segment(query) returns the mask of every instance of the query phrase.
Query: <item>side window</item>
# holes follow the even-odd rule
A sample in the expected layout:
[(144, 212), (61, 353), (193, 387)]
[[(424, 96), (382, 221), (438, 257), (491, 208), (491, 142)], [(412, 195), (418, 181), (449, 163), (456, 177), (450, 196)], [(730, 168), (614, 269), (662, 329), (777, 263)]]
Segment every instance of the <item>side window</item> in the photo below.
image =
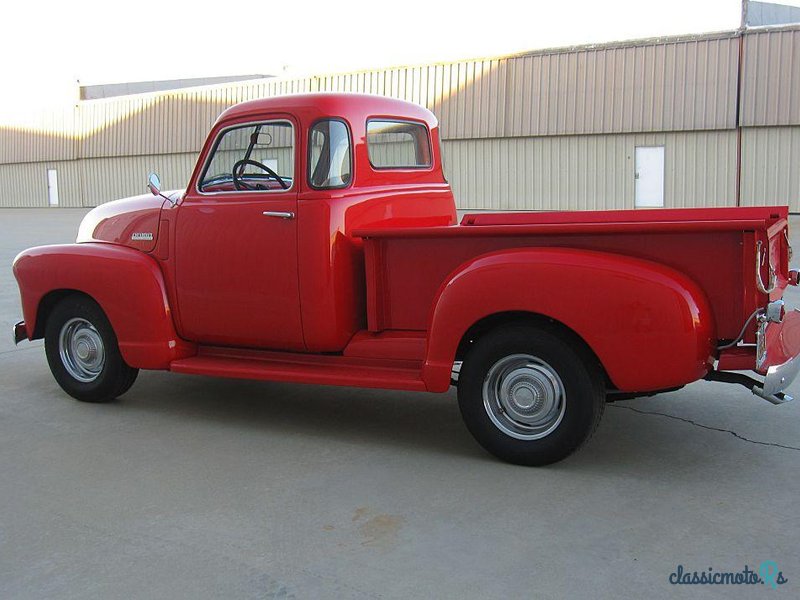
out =
[(199, 191), (207, 193), (231, 191), (282, 191), (293, 187), (294, 155), (294, 138), (292, 125), (284, 121), (272, 121), (238, 126), (224, 130), (217, 139), (199, 185)]
[(318, 189), (327, 189), (345, 187), (350, 184), (352, 173), (350, 138), (347, 126), (342, 121), (329, 119), (316, 122), (310, 130), (309, 135), (308, 179), (311, 187)]
[(376, 168), (423, 168), (431, 166), (431, 153), (428, 133), (426, 127), (418, 123), (394, 120), (369, 120), (367, 124), (367, 144), (370, 163)]

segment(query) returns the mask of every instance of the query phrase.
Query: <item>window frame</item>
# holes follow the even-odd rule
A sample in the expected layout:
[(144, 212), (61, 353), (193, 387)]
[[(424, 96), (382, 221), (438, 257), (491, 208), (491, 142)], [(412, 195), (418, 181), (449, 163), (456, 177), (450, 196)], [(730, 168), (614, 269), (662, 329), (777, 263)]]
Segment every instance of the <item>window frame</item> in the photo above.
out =
[[(380, 171), (401, 171), (412, 170), (416, 171), (433, 170), (434, 162), (433, 150), (431, 140), (431, 132), (426, 122), (407, 118), (401, 118), (389, 116), (373, 116), (367, 118), (365, 126), (365, 143), (367, 151), (367, 156), (369, 163), (373, 170)], [(429, 163), (425, 165), (409, 166), (377, 166), (372, 162), (369, 149), (370, 145), (369, 140), (369, 123), (376, 122), (383, 122), (407, 124), (420, 126), (425, 130), (426, 142), (428, 149)]]
[[(297, 179), (296, 172), (297, 168), (296, 159), (297, 138), (295, 125), (291, 120), (284, 118), (274, 118), (276, 119), (258, 120), (235, 123), (227, 126), (220, 129), (207, 156), (202, 170), (195, 183), (195, 189), (197, 193), (204, 196), (227, 195), (232, 194), (253, 193), (268, 194), (292, 192), (294, 190)], [(292, 179), (292, 183), (287, 189), (261, 190), (233, 190), (209, 192), (201, 190), (201, 186), (220, 143), (225, 134), (229, 131), (250, 126), (269, 124), (274, 123), (286, 123), (291, 127), (292, 151), (291, 161), (294, 173)]]
[[(355, 178), (354, 153), (354, 146), (352, 132), (348, 122), (344, 119), (339, 117), (321, 117), (312, 122), (308, 129), (306, 161), (306, 180), (310, 189), (317, 190), (332, 190), (345, 189), (352, 186)], [(318, 124), (327, 121), (333, 121), (343, 123), (347, 132), (349, 147), (350, 180), (345, 184), (334, 186), (324, 186), (320, 187), (313, 185), (311, 180), (312, 176), (311, 167), (311, 153), (312, 149), (311, 138), (314, 129)]]

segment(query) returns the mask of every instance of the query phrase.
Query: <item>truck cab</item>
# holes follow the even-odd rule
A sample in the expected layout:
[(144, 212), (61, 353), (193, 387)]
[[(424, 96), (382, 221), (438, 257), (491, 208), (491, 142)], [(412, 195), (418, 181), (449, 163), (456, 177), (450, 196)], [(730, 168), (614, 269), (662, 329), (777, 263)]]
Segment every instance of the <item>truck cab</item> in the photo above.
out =
[(471, 432), (492, 454), (519, 464), (544, 464), (562, 459), (583, 444), (597, 427), (605, 400), (658, 393), (704, 378), (742, 384), (776, 405), (790, 400), (784, 392), (800, 367), (800, 313), (784, 308), (782, 290), (798, 283), (798, 273), (789, 269), (788, 213), (786, 207), (587, 212), (467, 214), (458, 223), (453, 194), (444, 176), (438, 122), (430, 111), (411, 103), (382, 97), (351, 94), (308, 94), (253, 100), (225, 110), (211, 129), (184, 191), (162, 192), (156, 176), (149, 177), (150, 194), (102, 204), (84, 217), (75, 244), (33, 248), (20, 253), (14, 264), (25, 318), (14, 329), (15, 340), (44, 338), (49, 365), (64, 391), (81, 400), (107, 402), (131, 387), (139, 369), (160, 369), (189, 374), (439, 392), (457, 384), (460, 409)]

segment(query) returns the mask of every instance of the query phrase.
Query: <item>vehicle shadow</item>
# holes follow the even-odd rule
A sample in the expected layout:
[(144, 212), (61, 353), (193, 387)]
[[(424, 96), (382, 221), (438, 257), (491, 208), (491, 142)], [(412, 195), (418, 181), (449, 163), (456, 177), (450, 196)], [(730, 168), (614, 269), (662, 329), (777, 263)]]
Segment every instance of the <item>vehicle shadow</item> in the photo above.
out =
[(150, 414), (160, 413), (169, 418), (205, 420), (239, 428), (254, 428), (267, 432), (343, 440), (349, 443), (370, 446), (393, 445), (408, 450), (432, 451), (478, 459), (492, 460), (474, 441), (462, 423), (454, 390), (444, 394), (435, 394), (273, 382), (263, 382), (143, 372), (131, 391), (116, 402), (126, 411), (145, 411)]
[[(193, 419), (214, 422), (238, 428), (254, 428), (267, 433), (328, 439), (377, 448), (391, 445), (406, 452), (433, 453), (474, 461), (501, 464), (477, 445), (462, 422), (454, 389), (445, 394), (434, 394), (222, 379), (159, 373), (143, 373), (134, 388), (117, 403), (126, 412), (142, 411), (174, 419)], [(681, 422), (651, 417), (608, 405), (599, 429), (583, 449), (566, 460), (548, 467), (551, 471), (584, 472), (593, 474), (635, 472), (637, 478), (662, 480), (666, 468), (671, 476), (690, 481), (707, 479), (709, 472), (730, 468), (746, 479), (749, 467), (756, 471), (763, 466), (763, 459), (754, 460), (754, 453), (775, 450), (744, 443), (730, 436), (698, 429)], [(626, 401), (617, 405), (646, 407), (649, 399)], [(782, 460), (779, 452), (765, 460)]]

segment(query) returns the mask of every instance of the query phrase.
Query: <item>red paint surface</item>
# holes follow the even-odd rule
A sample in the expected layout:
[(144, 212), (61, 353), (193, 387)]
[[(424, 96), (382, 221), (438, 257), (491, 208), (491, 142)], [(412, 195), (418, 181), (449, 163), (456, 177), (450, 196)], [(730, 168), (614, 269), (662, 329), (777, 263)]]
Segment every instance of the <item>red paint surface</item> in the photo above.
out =
[(162, 276), (155, 260), (147, 254), (126, 247), (109, 244), (86, 243), (80, 244), (35, 247), (24, 251), (14, 261), (13, 272), (20, 286), (23, 313), (29, 335), (33, 334), (40, 302), (47, 293), (58, 290), (73, 290), (90, 296), (101, 306), (115, 331), (123, 357), (131, 366), (153, 369), (166, 369), (172, 360), (194, 353), (194, 346), (180, 339), (175, 330)]
[[(92, 209), (82, 221), (77, 238), (77, 242), (107, 242), (126, 246), (146, 252), (152, 251), (156, 244), (159, 222), (159, 215), (162, 205), (167, 202), (164, 198), (148, 194), (107, 203)], [(152, 234), (152, 240), (132, 240), (133, 233)]]
[(578, 334), (597, 356), (618, 390), (639, 391), (668, 388), (701, 378), (705, 374), (716, 338), (713, 317), (707, 298), (699, 286), (683, 274), (657, 263), (619, 255), (566, 248), (531, 248), (497, 251), (471, 260), (446, 279), (437, 294), (429, 320), (429, 342), (424, 375), (430, 389), (437, 391), (448, 387), (451, 364), (459, 342), (470, 327), (489, 315), (507, 312), (532, 312), (554, 319)]

